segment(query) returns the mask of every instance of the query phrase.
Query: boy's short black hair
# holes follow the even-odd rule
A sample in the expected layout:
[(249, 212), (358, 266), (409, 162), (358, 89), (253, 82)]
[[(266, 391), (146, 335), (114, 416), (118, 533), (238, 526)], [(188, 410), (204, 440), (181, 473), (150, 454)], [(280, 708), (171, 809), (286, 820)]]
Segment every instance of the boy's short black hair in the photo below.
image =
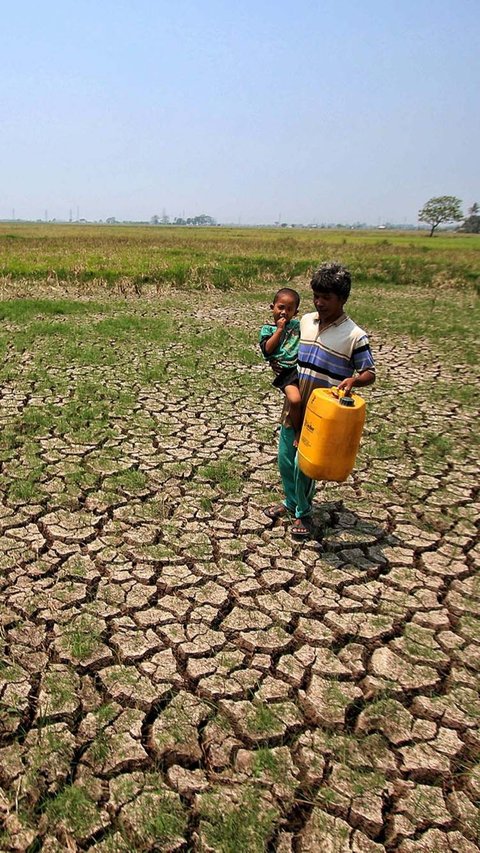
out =
[(342, 299), (347, 300), (350, 294), (351, 286), (351, 275), (348, 269), (339, 263), (324, 263), (314, 271), (311, 281), (311, 287), (314, 292), (330, 292)]
[(281, 294), (288, 294), (295, 299), (296, 305), (296, 309), (298, 309), (300, 302), (300, 296), (298, 292), (290, 287), (285, 287), (278, 290), (274, 295), (272, 304), (275, 304)]

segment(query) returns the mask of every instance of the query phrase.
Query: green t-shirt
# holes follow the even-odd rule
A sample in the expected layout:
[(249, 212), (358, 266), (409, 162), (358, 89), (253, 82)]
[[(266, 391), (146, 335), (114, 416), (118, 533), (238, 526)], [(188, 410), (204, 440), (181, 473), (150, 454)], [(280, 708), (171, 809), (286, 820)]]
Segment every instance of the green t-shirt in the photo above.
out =
[(269, 354), (265, 350), (265, 342), (278, 330), (275, 324), (266, 324), (262, 326), (259, 335), (259, 341), (264, 357), (268, 360), (275, 359), (279, 363), (281, 367), (290, 368), (294, 367), (297, 363), (297, 358), (300, 335), (300, 321), (297, 319), (292, 319), (286, 324), (278, 346), (275, 351)]

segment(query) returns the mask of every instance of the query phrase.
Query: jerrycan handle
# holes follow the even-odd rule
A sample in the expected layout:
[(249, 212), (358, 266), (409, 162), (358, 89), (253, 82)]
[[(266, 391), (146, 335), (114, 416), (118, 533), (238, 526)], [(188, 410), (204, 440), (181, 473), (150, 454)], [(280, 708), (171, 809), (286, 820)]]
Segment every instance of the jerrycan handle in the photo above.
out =
[(352, 396), (346, 395), (345, 390), (335, 387), (331, 389), (333, 394), (338, 400), (340, 404), (345, 407), (355, 407), (355, 402)]

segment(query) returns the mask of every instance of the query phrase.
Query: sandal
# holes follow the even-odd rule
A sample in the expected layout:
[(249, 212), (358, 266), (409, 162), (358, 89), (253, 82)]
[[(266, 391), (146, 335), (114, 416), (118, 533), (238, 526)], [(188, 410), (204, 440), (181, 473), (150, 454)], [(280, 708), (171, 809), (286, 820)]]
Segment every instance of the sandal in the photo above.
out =
[(264, 513), (269, 519), (274, 520), (280, 519), (291, 513), (283, 503), (280, 503), (275, 505), (268, 507), (263, 510)]
[(309, 521), (307, 516), (303, 518), (296, 518), (292, 525), (291, 530), (291, 534), (296, 537), (304, 539), (310, 537)]

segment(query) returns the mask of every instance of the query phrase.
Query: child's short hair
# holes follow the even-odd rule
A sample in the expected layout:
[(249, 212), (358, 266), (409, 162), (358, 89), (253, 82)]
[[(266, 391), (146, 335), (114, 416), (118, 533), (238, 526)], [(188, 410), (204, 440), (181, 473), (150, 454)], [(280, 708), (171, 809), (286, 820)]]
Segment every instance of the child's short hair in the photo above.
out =
[(311, 287), (314, 292), (330, 292), (345, 300), (349, 298), (351, 287), (351, 275), (348, 269), (340, 264), (336, 263), (324, 263), (314, 272), (311, 281)]
[(283, 294), (287, 294), (291, 296), (295, 300), (296, 306), (297, 311), (300, 303), (300, 297), (299, 293), (295, 290), (289, 287), (285, 287), (278, 290), (274, 295), (272, 304), (274, 304), (278, 301), (279, 297)]

